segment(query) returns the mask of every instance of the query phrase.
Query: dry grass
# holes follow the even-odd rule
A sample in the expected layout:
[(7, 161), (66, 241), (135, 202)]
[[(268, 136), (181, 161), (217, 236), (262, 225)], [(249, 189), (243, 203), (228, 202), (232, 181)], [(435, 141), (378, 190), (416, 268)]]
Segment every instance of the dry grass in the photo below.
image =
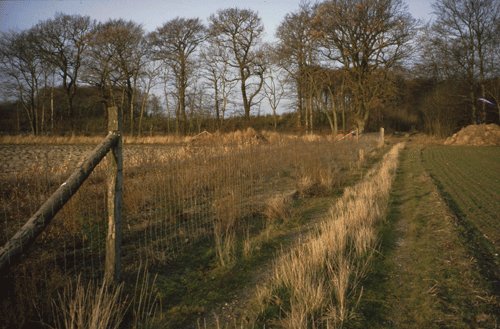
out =
[[(191, 136), (170, 135), (160, 136), (148, 136), (140, 137), (124, 135), (123, 140), (123, 144), (140, 144), (144, 145), (165, 144), (175, 144), (209, 140), (216, 141), (242, 140), (256, 138), (267, 139), (264, 135), (274, 140), (289, 137), (286, 135), (281, 135), (274, 132), (266, 132), (258, 133), (251, 127), (244, 131), (239, 130), (222, 134), (218, 131), (214, 133), (209, 133), (205, 131), (197, 135)], [(73, 134), (69, 136), (39, 136), (22, 134), (20, 135), (8, 135), (0, 136), (0, 144), (15, 145), (50, 145), (99, 144), (105, 136), (80, 136)]]
[(220, 231), (215, 223), (214, 231), (216, 247), (216, 254), (218, 259), (221, 266), (225, 266), (233, 262), (236, 258), (236, 249), (235, 251), (236, 245), (236, 235), (235, 231), (228, 232), (227, 234), (223, 235), (219, 233)]
[(293, 207), (293, 195), (296, 193), (292, 192), (294, 193), (276, 195), (268, 200), (265, 205), (262, 213), (267, 219), (270, 222), (274, 220), (278, 220), (282, 222), (286, 222), (294, 216), (295, 214)]
[[(251, 139), (262, 140), (274, 143), (280, 142), (287, 140), (300, 139), (308, 142), (325, 140), (326, 138), (333, 140), (332, 138), (314, 134), (310, 134), (299, 137), (292, 134), (280, 134), (276, 132), (263, 130), (259, 132), (250, 127), (245, 130), (237, 130), (232, 132), (222, 133), (218, 131), (211, 133), (204, 131), (199, 134), (191, 136), (170, 135), (158, 136), (144, 136), (142, 137), (123, 135), (123, 144), (155, 145), (168, 144), (176, 144), (203, 141), (225, 141), (246, 140)], [(100, 143), (105, 136), (87, 136), (74, 134), (66, 136), (40, 136), (22, 134), (18, 135), (6, 135), (0, 136), (0, 144), (9, 145), (96, 145)]]
[(246, 232), (245, 233), (245, 237), (243, 243), (243, 256), (245, 259), (249, 259), (252, 255), (254, 251), (255, 250), (260, 249), (261, 243), (262, 243), (261, 239), (252, 237), (250, 234), (250, 228), (247, 228)]
[[(299, 175), (298, 189), (301, 194), (309, 196), (322, 195), (329, 195), (335, 188), (343, 185), (347, 178), (348, 174), (336, 167), (332, 160), (326, 163), (320, 159), (311, 161), (301, 168)], [(349, 165), (349, 170), (353, 167)]]
[(105, 280), (100, 287), (90, 282), (87, 286), (81, 283), (80, 277), (78, 277), (75, 283), (69, 282), (57, 301), (54, 301), (54, 306), (56, 310), (57, 327), (69, 329), (89, 329), (112, 328), (118, 328), (126, 312), (126, 306), (121, 303), (121, 299), (123, 284), (110, 287)]
[[(124, 181), (124, 245), (122, 251), (124, 269), (136, 268), (141, 259), (148, 259), (158, 264), (165, 264), (184, 246), (201, 238), (214, 237), (220, 265), (231, 263), (234, 259), (235, 236), (241, 235), (248, 226), (247, 219), (264, 208), (273, 217), (285, 221), (292, 216), (289, 197), (276, 197), (274, 210), (266, 203), (269, 199), (295, 189), (303, 177), (309, 177), (317, 185), (328, 189), (342, 182), (347, 167), (338, 166), (342, 157), (347, 159), (349, 150), (359, 147), (351, 140), (338, 143), (322, 137), (299, 138), (265, 132), (260, 134), (250, 130), (224, 135), (203, 141), (197, 140), (170, 148), (168, 154), (145, 154), (125, 158)], [(63, 277), (85, 272), (89, 279), (102, 276), (103, 247), (106, 233), (104, 171), (106, 165), (105, 161), (54, 219), (49, 227), (40, 237), (21, 266), (26, 271), (37, 275), (23, 278), (21, 269), (15, 270), (17, 286), (37, 285), (48, 291), (45, 295), (29, 288), (22, 303), (27, 310), (23, 319), (11, 320), (15, 322), (28, 322), (39, 316), (30, 305), (35, 300), (40, 311), (45, 297), (59, 288), (44, 283), (65, 281), (53, 273), (63, 273)], [(3, 215), (5, 219), (0, 222), (0, 239), (4, 244), (55, 189), (63, 183), (64, 177), (54, 170), (47, 170), (43, 160), (24, 172), (13, 175), (0, 183), (3, 202)], [(265, 230), (248, 240), (244, 255), (250, 255), (268, 237), (269, 231)], [(10, 313), (18, 303), (13, 301), (3, 312)], [(58, 270), (52, 272), (40, 267), (41, 263)], [(32, 143), (21, 139), (14, 143)], [(144, 146), (149, 152), (157, 149)], [(59, 139), (51, 143), (65, 143)], [(41, 143), (46, 141), (33, 139)]]
[(288, 252), (283, 254), (275, 264), (275, 272), (271, 283), (260, 291), (260, 300), (262, 307), (261, 315), (273, 313), (270, 320), (279, 327), (290, 328), (308, 328), (327, 323), (339, 327), (355, 315), (356, 303), (351, 301), (354, 296), (361, 297), (361, 291), (358, 285), (359, 281), (365, 274), (377, 241), (375, 227), (378, 221), (383, 219), (391, 185), (395, 173), (399, 151), (404, 145), (398, 144), (385, 156), (380, 165), (370, 171), (363, 181), (351, 188), (347, 188), (344, 194), (330, 211), (328, 218), (318, 227), (316, 232), (305, 242)]
[(103, 140), (105, 136), (78, 136), (74, 135), (68, 136), (45, 136), (23, 135), (13, 135), (11, 136), (0, 136), (0, 144), (28, 145), (50, 145), (73, 144), (93, 144), (97, 145)]
[(152, 282), (150, 282), (150, 275), (146, 264), (143, 268), (141, 263), (137, 276), (132, 302), (133, 314), (133, 321), (132, 328), (136, 329), (140, 328), (145, 329), (153, 328), (155, 321), (161, 321), (163, 317), (161, 302), (161, 297), (155, 286), (157, 277), (156, 274)]
[(150, 275), (147, 269), (147, 265), (143, 267), (141, 263), (131, 298), (123, 293), (124, 283), (110, 286), (105, 280), (100, 286), (91, 281), (86, 285), (82, 283), (80, 275), (74, 282), (68, 281), (62, 292), (52, 301), (54, 316), (56, 320), (56, 327), (70, 329), (117, 328), (121, 326), (128, 309), (132, 308), (132, 320), (130, 324), (133, 329), (143, 328), (147, 329), (153, 327), (155, 321), (161, 321), (163, 317), (161, 306), (161, 298), (155, 287), (156, 277), (150, 282)]

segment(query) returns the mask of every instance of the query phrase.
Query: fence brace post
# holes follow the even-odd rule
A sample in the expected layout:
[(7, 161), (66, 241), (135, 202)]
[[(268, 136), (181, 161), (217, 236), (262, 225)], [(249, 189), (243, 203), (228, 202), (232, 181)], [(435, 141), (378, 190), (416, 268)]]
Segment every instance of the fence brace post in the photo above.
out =
[(116, 107), (110, 107), (108, 110), (108, 131), (117, 131), (119, 135), (118, 141), (112, 149), (107, 154), (108, 163), (107, 182), (107, 202), (108, 230), (106, 242), (105, 279), (107, 283), (119, 283), (121, 279), (121, 256), (122, 234), (122, 214), (123, 200), (122, 196), (123, 178), (122, 138), (122, 122), (121, 111)]

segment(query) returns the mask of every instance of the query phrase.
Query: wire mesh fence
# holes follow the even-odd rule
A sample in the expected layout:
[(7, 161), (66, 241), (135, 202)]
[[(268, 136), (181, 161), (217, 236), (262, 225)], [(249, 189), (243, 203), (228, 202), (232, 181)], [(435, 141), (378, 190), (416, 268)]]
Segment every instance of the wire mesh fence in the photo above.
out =
[[(211, 239), (244, 226), (245, 221), (261, 212), (266, 202), (274, 196), (287, 193), (302, 188), (307, 184), (313, 187), (315, 181), (322, 179), (325, 171), (335, 175), (349, 169), (366, 154), (372, 151), (380, 142), (380, 134), (374, 133), (337, 141), (322, 137), (259, 139), (210, 140), (171, 145), (124, 148), (124, 166), (122, 267), (125, 272), (137, 270), (141, 261), (152, 263), (169, 261), (186, 246), (200, 239)], [(107, 229), (106, 214), (106, 163), (102, 162), (73, 197), (56, 216), (17, 266), (11, 268), (10, 277), (15, 304), (33, 308), (33, 301), (50, 297), (68, 280), (78, 274), (87, 279), (103, 278)], [(0, 244), (4, 245), (49, 196), (68, 177), (67, 173), (58, 173), (39, 162), (23, 172), (2, 176), (0, 185), (3, 219), (0, 225)], [(49, 312), (37, 306), (37, 313)]]

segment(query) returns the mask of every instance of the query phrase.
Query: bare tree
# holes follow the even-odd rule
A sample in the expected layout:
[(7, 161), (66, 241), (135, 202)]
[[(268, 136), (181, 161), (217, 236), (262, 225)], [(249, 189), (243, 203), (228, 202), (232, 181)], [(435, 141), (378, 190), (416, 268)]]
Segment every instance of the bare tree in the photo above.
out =
[(427, 92), (422, 92), (418, 100), (426, 106), (416, 106), (422, 122), (427, 133), (441, 137), (445, 137), (452, 133), (455, 126), (461, 119), (461, 106), (462, 98), (455, 95), (460, 94), (459, 87), (463, 78), (461, 71), (454, 62), (451, 49), (447, 38), (443, 38), (432, 28), (431, 24), (427, 24), (422, 30), (422, 34), (419, 41), (420, 49), (420, 53), (418, 58), (413, 67), (413, 76), (418, 78), (421, 81), (425, 81), (427, 86)]
[(275, 49), (270, 48), (267, 52), (267, 56), (270, 60), (266, 73), (266, 77), (264, 87), (265, 98), (266, 97), (273, 112), (274, 127), (275, 131), (277, 127), (277, 116), (276, 111), (281, 101), (287, 92), (287, 88), (289, 83), (288, 75), (284, 68), (279, 66), (279, 59), (278, 55), (275, 51)]
[(209, 38), (207, 44), (201, 52), (201, 58), (203, 62), (202, 69), (203, 67), (204, 77), (208, 82), (209, 88), (213, 90), (214, 104), (214, 115), (219, 129), (222, 129), (230, 94), (236, 85), (238, 80), (232, 69), (229, 65), (229, 55), (228, 50), (217, 46), (216, 40)]
[[(201, 133), (201, 127), (204, 121), (210, 117), (210, 107), (206, 105), (207, 103), (207, 96), (206, 91), (207, 87), (205, 83), (202, 82), (202, 76), (198, 75), (195, 83), (193, 83), (193, 88), (188, 97), (189, 116), (191, 125), (191, 130), (196, 129), (197, 133)], [(194, 126), (196, 123), (196, 127)]]
[(193, 19), (175, 18), (153, 32), (149, 35), (150, 42), (154, 53), (155, 59), (162, 60), (169, 68), (175, 80), (175, 88), (177, 92), (178, 107), (179, 111), (180, 133), (185, 135), (186, 131), (186, 96), (188, 86), (195, 67), (194, 56), (198, 46), (206, 39), (206, 31), (204, 26), (198, 18)]
[(471, 111), (471, 119), (474, 124), (479, 117), (484, 121), (485, 117), (484, 102), (480, 117), (476, 114), (475, 90), (478, 83), (479, 85), (481, 98), (486, 96), (485, 84), (487, 71), (485, 68), (486, 60), (489, 51), (494, 51), (498, 46), (497, 24), (500, 19), (500, 0), (437, 0), (433, 5), (436, 20), (433, 25), (433, 29), (439, 38), (448, 42), (440, 48), (455, 64), (467, 81), (469, 88), (469, 104)]
[(335, 70), (318, 66), (312, 66), (308, 68), (307, 73), (310, 79), (310, 85), (315, 96), (320, 106), (327, 118), (332, 132), (334, 136), (337, 135), (338, 127), (336, 104), (335, 100), (339, 93), (337, 89), (341, 89), (343, 87), (337, 88), (339, 87), (336, 81), (341, 81), (338, 76), (341, 74), (341, 70)]
[(411, 54), (411, 42), (415, 34), (416, 21), (412, 18), (402, 0), (331, 0), (320, 4), (317, 8), (313, 33), (321, 43), (322, 54), (328, 59), (334, 62), (332, 66), (341, 66), (345, 68), (347, 73), (346, 81), (352, 94), (355, 107), (354, 111), (359, 131), (363, 131), (369, 116), (371, 108), (383, 92), (386, 85), (389, 71), (401, 62)]
[(93, 36), (88, 48), (88, 53), (84, 60), (84, 64), (82, 67), (82, 81), (87, 84), (97, 87), (100, 92), (100, 97), (99, 101), (103, 107), (103, 113), (105, 113), (108, 106), (116, 106), (116, 102), (114, 94), (117, 84), (121, 81), (121, 76), (117, 61), (116, 61), (112, 43), (108, 41), (108, 30), (100, 23), (93, 32)]
[(55, 18), (40, 22), (36, 27), (37, 33), (37, 48), (41, 55), (44, 61), (48, 62), (58, 69), (67, 98), (68, 115), (73, 129), (73, 100), (76, 92), (79, 79), (79, 74), (84, 58), (84, 53), (90, 41), (95, 23), (89, 16), (69, 15), (58, 13)]
[(157, 79), (161, 72), (161, 67), (162, 63), (158, 61), (148, 61), (145, 65), (143, 69), (143, 73), (140, 75), (141, 85), (143, 91), (140, 114), (138, 132), (138, 136), (141, 137), (142, 129), (142, 123), (145, 111), (146, 104), (152, 88), (157, 85), (159, 81)]
[(36, 40), (36, 36), (32, 30), (18, 32), (3, 32), (0, 37), (0, 72), (17, 92), (17, 95), (23, 106), (27, 114), (32, 134), (39, 135), (40, 124), (37, 97), (41, 80), (43, 77), (43, 69), (39, 54), (34, 46)]
[(257, 13), (247, 9), (229, 8), (218, 12), (209, 17), (210, 24), (209, 29), (211, 36), (219, 47), (227, 49), (232, 55), (227, 63), (238, 70), (244, 109), (245, 113), (245, 119), (249, 122), (251, 106), (255, 104), (254, 100), (261, 90), (264, 80), (264, 74), (266, 65), (264, 55), (262, 48), (262, 36), (264, 29), (260, 18)]
[[(122, 94), (128, 97), (122, 97), (121, 110), (125, 112), (125, 107), (128, 107), (130, 111), (130, 134), (133, 135), (134, 127), (134, 104), (138, 80), (138, 76), (147, 59), (146, 53), (147, 49), (143, 28), (139, 25), (131, 21), (119, 20), (110, 20), (104, 23), (99, 23), (94, 30), (92, 39), (89, 45), (83, 71), (84, 81), (90, 84), (100, 87), (103, 103), (114, 103), (115, 99), (111, 95), (113, 91), (121, 87)], [(128, 101), (125, 106), (125, 99)]]
[[(110, 20), (105, 25), (105, 29), (109, 30), (108, 36), (112, 37), (109, 41), (113, 47), (117, 66), (120, 70), (122, 79), (122, 87), (127, 95), (128, 105), (130, 112), (130, 134), (132, 137), (134, 130), (134, 102), (137, 90), (138, 77), (147, 60), (147, 48), (144, 29), (139, 25), (131, 20), (127, 22), (121, 19), (117, 20)], [(125, 109), (124, 103), (121, 109)]]
[(302, 124), (302, 119), (304, 116), (305, 107), (304, 100), (307, 87), (307, 78), (305, 74), (305, 68), (311, 65), (317, 64), (317, 50), (318, 46), (316, 38), (311, 32), (314, 10), (308, 1), (301, 3), (299, 11), (287, 14), (284, 19), (277, 28), (276, 35), (279, 41), (277, 48), (280, 66), (287, 71), (294, 82), (296, 87), (298, 126)]

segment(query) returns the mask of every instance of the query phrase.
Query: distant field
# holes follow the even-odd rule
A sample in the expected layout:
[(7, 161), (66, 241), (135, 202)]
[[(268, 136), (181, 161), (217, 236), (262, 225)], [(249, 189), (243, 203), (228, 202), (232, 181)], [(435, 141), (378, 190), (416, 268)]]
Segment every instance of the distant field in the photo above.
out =
[[(63, 173), (68, 170), (73, 170), (90, 155), (97, 145), (36, 145), (4, 145), (0, 144), (0, 175), (10, 175), (35, 168), (42, 168), (51, 172)], [(152, 160), (166, 161), (182, 147), (171, 145), (126, 145), (123, 147), (124, 163), (125, 167), (140, 165)]]
[(498, 248), (500, 247), (500, 147), (480, 147), (458, 146), (454, 147), (442, 146), (428, 148), (423, 151), (423, 157), (425, 165), (433, 177), (441, 186), (445, 198), (449, 198), (454, 212), (471, 223), (490, 241)]

